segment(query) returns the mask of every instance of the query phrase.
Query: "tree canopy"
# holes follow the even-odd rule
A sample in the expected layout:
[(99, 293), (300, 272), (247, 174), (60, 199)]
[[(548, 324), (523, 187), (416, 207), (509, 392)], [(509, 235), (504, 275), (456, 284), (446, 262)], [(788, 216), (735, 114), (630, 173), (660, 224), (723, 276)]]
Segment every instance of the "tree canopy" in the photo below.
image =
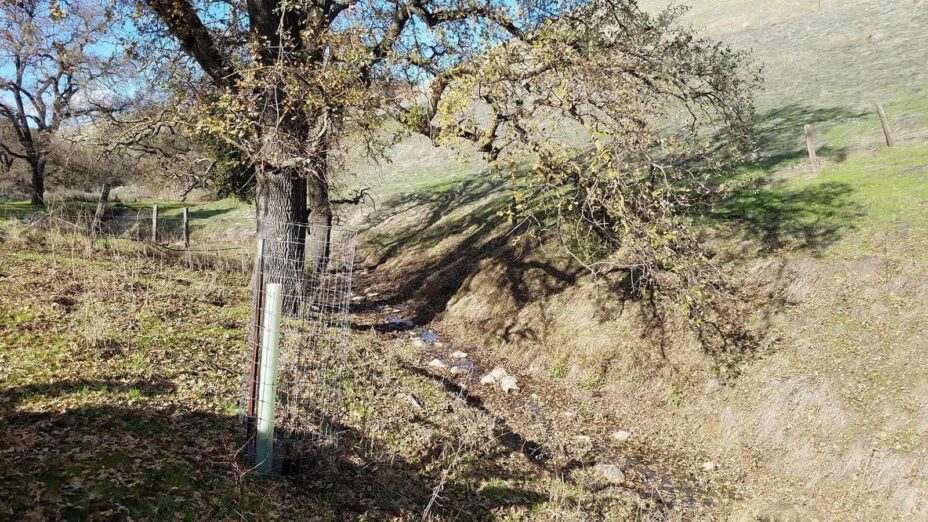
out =
[(112, 83), (124, 63), (122, 53), (114, 51), (112, 29), (116, 22), (116, 11), (95, 2), (34, 0), (0, 2), (0, 115), (14, 132), (15, 140), (0, 140), (0, 155), (7, 166), (15, 159), (28, 163), (32, 176), (32, 204), (44, 203), (45, 170), (53, 138), (62, 127), (113, 110), (119, 103), (119, 91)]
[[(595, 274), (620, 270), (630, 278), (632, 290), (653, 304), (656, 316), (668, 306), (682, 306), (714, 352), (725, 352), (727, 340), (741, 335), (721, 297), (730, 290), (689, 228), (686, 210), (716, 187), (715, 177), (739, 157), (749, 143), (753, 90), (759, 74), (747, 55), (697, 35), (679, 20), (684, 9), (673, 7), (651, 16), (632, 0), (228, 0), (144, 0), (138, 14), (140, 31), (162, 63), (175, 64), (173, 80), (189, 97), (177, 119), (241, 167), (237, 180), (255, 180), (259, 232), (268, 237), (288, 237), (291, 252), (274, 252), (280, 258), (304, 257), (302, 240), (288, 224), (304, 224), (323, 230), (333, 223), (329, 192), (333, 153), (347, 136), (377, 145), (390, 119), (439, 143), (474, 146), (519, 185), (512, 211), (528, 216), (538, 231), (555, 230), (568, 253)], [(325, 251), (306, 253), (309, 260), (325, 258)]]

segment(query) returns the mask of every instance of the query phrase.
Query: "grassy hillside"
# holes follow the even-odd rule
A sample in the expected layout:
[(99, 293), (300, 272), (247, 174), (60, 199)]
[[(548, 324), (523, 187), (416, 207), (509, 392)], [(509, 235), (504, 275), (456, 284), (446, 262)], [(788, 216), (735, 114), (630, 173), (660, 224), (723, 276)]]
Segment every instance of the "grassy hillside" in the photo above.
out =
[[(759, 95), (756, 156), (733, 177), (731, 197), (708, 204), (695, 216), (721, 261), (759, 303), (752, 322), (760, 335), (756, 351), (740, 363), (737, 376), (721, 376), (690, 336), (672, 329), (666, 344), (655, 343), (636, 311), (640, 305), (589, 279), (556, 250), (540, 251), (513, 235), (499, 212), (509, 204), (507, 187), (478, 157), (434, 147), (422, 138), (410, 138), (389, 149), (390, 162), (354, 162), (344, 188), (369, 188), (375, 203), (339, 211), (343, 222), (362, 231), (357, 287), (370, 294), (361, 308), (365, 329), (382, 324), (389, 312), (440, 332), (447, 345), (418, 348), (402, 335), (356, 338), (385, 369), (373, 383), (383, 391), (401, 382), (408, 392), (429, 398), (428, 413), (403, 417), (382, 393), (372, 399), (390, 421), (377, 441), (402, 453), (401, 470), (423, 479), (396, 485), (389, 468), (369, 479), (371, 487), (431, 488), (441, 479), (445, 457), (433, 453), (462, 433), (448, 427), (468, 420), (480, 426), (502, 422), (522, 442), (540, 442), (564, 460), (540, 472), (491, 427), (478, 433), (480, 462), (450, 479), (450, 510), (525, 519), (642, 514), (639, 509), (667, 516), (776, 520), (928, 518), (928, 363), (923, 356), (928, 344), (928, 71), (923, 62), (928, 53), (928, 7), (923, 1), (831, 0), (700, 0), (684, 18), (710, 36), (749, 50), (764, 67), (766, 81)], [(129, 421), (113, 424), (130, 400), (152, 406), (142, 425), (194, 421), (176, 410), (175, 400), (204, 400), (205, 389), (144, 390), (131, 384), (136, 377), (131, 363), (120, 385), (102, 383), (106, 373), (82, 360), (66, 330), (71, 317), (46, 300), (36, 304), (45, 316), (31, 316), (11, 300), (0, 318), (9, 328), (31, 332), (4, 340), (26, 356), (8, 359), (11, 379), (0, 408), (18, 408), (12, 420), (24, 426), (66, 403), (86, 409), (88, 395), (110, 406), (89, 408), (92, 421), (114, 429), (115, 442), (136, 444), (137, 436), (167, 443)], [(501, 364), (520, 377), (521, 395), (502, 398), (427, 368), (431, 357), (448, 357), (453, 345), (487, 368)], [(239, 240), (250, 236), (254, 211), (241, 203), (222, 201), (191, 206), (195, 239)], [(308, 499), (289, 489), (275, 502), (284, 516), (304, 513), (286, 503), (292, 493), (312, 508), (328, 510), (389, 505), (346, 486), (347, 499), (313, 495)], [(95, 507), (76, 502), (81, 485), (62, 484), (53, 471), (60, 457), (42, 460), (41, 486), (17, 482), (22, 494), (51, 495), (86, 511)], [(209, 323), (227, 321), (229, 311), (198, 302), (187, 322), (172, 317), (177, 342), (193, 345)], [(44, 360), (80, 361), (83, 373), (66, 377), (73, 387), (37, 387), (34, 373)], [(618, 462), (635, 479), (623, 489), (584, 481), (583, 474), (599, 462)], [(220, 497), (237, 494), (235, 477), (208, 479), (193, 475), (195, 486), (175, 477), (182, 498), (195, 499), (204, 486)], [(33, 280), (17, 283), (17, 296), (53, 284), (37, 275), (42, 258), (8, 257), (9, 273), (32, 274)], [(152, 356), (144, 322), (131, 327), (133, 349), (116, 348), (112, 366)], [(813, 124), (822, 168), (815, 172), (807, 165), (803, 125)], [(120, 459), (97, 470), (122, 469), (145, 495), (153, 480)], [(899, 146), (887, 149), (873, 103), (885, 105)], [(178, 278), (155, 274), (151, 291), (161, 296), (180, 292)], [(410, 503), (389, 508), (391, 514), (409, 515), (426, 498), (411, 497)], [(23, 216), (33, 211), (27, 204), (0, 203), (0, 211)], [(206, 410), (228, 425), (228, 405), (215, 403)], [(177, 219), (181, 206), (161, 203), (165, 220)], [(667, 1), (641, 0), (647, 10), (658, 10)], [(200, 512), (232, 514), (206, 502)], [(621, 444), (611, 435), (619, 429), (631, 435)], [(481, 492), (478, 507), (466, 502), (475, 490)], [(148, 202), (137, 202), (128, 211), (143, 212)], [(165, 374), (173, 383), (180, 373), (168, 367)], [(246, 495), (237, 505), (257, 509)], [(175, 460), (190, 462), (173, 448)], [(47, 314), (53, 330), (43, 331)]]
[[(423, 143), (405, 143), (390, 164), (361, 172), (359, 183), (384, 180), (377, 206), (362, 223), (370, 259), (390, 303), (408, 303), (418, 320), (433, 320), (469, 348), (545, 383), (546, 393), (567, 393), (597, 407), (571, 428), (577, 434), (623, 427), (649, 440), (719, 464), (718, 480), (737, 482), (743, 501), (732, 507), (735, 518), (761, 516), (769, 519), (928, 516), (928, 485), (923, 482), (925, 383), (928, 376), (918, 354), (928, 347), (924, 338), (928, 224), (928, 71), (919, 63), (928, 53), (928, 12), (922, 2), (832, 1), (717, 1), (695, 2), (685, 20), (705, 28), (705, 34), (749, 50), (764, 66), (765, 84), (758, 96), (757, 156), (733, 181), (733, 196), (708, 206), (699, 218), (720, 255), (769, 306), (755, 319), (764, 335), (759, 356), (743, 364), (738, 378), (720, 387), (703, 355), (683, 336), (666, 352), (642, 338), (633, 303), (622, 303), (583, 280), (554, 252), (532, 252), (504, 237), (508, 224), (495, 215), (506, 203), (505, 188), (475, 162), (468, 166), (438, 157)], [(815, 173), (807, 164), (803, 126), (812, 123), (823, 167)], [(886, 149), (874, 102), (885, 105), (899, 146)], [(644, 1), (645, 9), (659, 9), (665, 2)]]

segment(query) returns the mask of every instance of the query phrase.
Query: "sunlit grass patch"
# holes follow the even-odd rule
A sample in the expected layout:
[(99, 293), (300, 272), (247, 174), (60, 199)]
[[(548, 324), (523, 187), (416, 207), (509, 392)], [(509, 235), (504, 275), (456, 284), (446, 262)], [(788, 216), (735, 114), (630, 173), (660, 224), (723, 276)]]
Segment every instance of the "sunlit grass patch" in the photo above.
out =
[(715, 205), (708, 215), (718, 223), (734, 225), (730, 230), (735, 237), (760, 242), (765, 250), (784, 252), (810, 252), (816, 255), (841, 256), (859, 256), (904, 251), (923, 257), (928, 234), (928, 146), (910, 143), (893, 149), (885, 148), (872, 154), (854, 155), (842, 162), (829, 163), (818, 173), (798, 167), (788, 175), (768, 178), (760, 171), (748, 172), (743, 176), (756, 180)]

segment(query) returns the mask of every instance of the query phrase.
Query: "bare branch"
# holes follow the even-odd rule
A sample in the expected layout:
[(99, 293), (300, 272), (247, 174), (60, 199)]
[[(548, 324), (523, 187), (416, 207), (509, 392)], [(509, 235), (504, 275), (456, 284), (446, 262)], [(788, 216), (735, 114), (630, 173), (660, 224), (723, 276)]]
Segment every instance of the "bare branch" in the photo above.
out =
[(233, 87), (238, 74), (225, 56), (220, 52), (208, 30), (201, 20), (194, 6), (187, 0), (148, 0), (148, 4), (178, 40), (183, 50), (197, 61), (203, 69), (213, 80), (218, 85), (225, 87)]

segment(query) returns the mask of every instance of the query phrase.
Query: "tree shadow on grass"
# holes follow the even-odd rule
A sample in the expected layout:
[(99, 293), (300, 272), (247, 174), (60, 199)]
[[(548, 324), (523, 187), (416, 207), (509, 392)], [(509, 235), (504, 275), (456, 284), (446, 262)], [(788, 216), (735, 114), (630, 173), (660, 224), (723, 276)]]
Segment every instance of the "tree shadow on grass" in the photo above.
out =
[(822, 136), (827, 129), (833, 125), (869, 116), (864, 112), (851, 111), (843, 107), (813, 107), (797, 104), (791, 104), (767, 112), (758, 116), (754, 136), (757, 155), (756, 165), (769, 172), (790, 161), (807, 158), (808, 154), (805, 142), (804, 127), (807, 123), (812, 125), (817, 145), (817, 156), (837, 162), (845, 161), (849, 153), (848, 147), (835, 147), (822, 141)]
[[(394, 257), (400, 252), (411, 247), (424, 248), (434, 246), (451, 235), (462, 233), (473, 227), (485, 224), (496, 225), (503, 221), (496, 213), (505, 209), (508, 203), (503, 182), (484, 175), (471, 179), (449, 182), (428, 187), (420, 191), (398, 194), (379, 204), (379, 209), (368, 218), (368, 225), (362, 232), (367, 233), (366, 242), (377, 250), (377, 260), (374, 267)], [(385, 223), (398, 218), (403, 220), (402, 229), (392, 224), (386, 232), (377, 228)], [(467, 207), (473, 207), (466, 214), (455, 217), (450, 216)]]
[[(510, 222), (505, 212), (512, 200), (502, 181), (477, 178), (447, 186), (394, 196), (382, 204), (379, 211), (369, 218), (369, 230), (395, 219), (405, 220), (411, 224), (400, 231), (388, 226), (388, 232), (380, 232), (367, 242), (379, 251), (367, 268), (375, 270), (397, 256), (411, 251), (416, 252), (397, 268), (391, 267), (388, 285), (381, 284), (385, 298), (376, 305), (412, 305), (412, 321), (420, 325), (427, 324), (445, 309), (450, 301), (467, 282), (481, 262), (493, 259), (504, 268), (503, 282), (519, 307), (535, 299), (553, 295), (576, 283), (579, 269), (566, 263), (560, 266), (537, 257), (529, 257), (531, 242), (525, 235), (527, 226)], [(538, 272), (537, 287), (528, 288), (524, 275), (531, 272)], [(447, 241), (448, 247), (440, 246)]]
[[(0, 474), (5, 490), (0, 499), (0, 516), (53, 519), (134, 518), (257, 519), (272, 515), (286, 519), (353, 519), (361, 515), (375, 518), (418, 518), (441, 482), (440, 501), (430, 512), (443, 518), (492, 519), (495, 509), (517, 506), (528, 508), (549, 498), (545, 493), (514, 486), (500, 486), (490, 495), (476, 495), (472, 485), (482, 477), (494, 477), (501, 483), (520, 483), (524, 479), (505, 467), (506, 456), (483, 459), (456, 472), (454, 477), (443, 480), (440, 453), (430, 459), (406, 460), (349, 426), (338, 425), (342, 449), (336, 454), (328, 452), (297, 477), (268, 479), (248, 474), (236, 463), (240, 455), (237, 443), (238, 420), (233, 416), (186, 409), (181, 405), (138, 406), (108, 405), (103, 401), (74, 401), (74, 392), (107, 390), (117, 392), (136, 390), (139, 400), (170, 394), (175, 390), (170, 382), (157, 378), (147, 382), (99, 381), (79, 380), (10, 388), (0, 391), (0, 422), (4, 443), (0, 458)], [(40, 397), (44, 403), (68, 402), (69, 407), (19, 407)], [(452, 447), (456, 441), (437, 440), (434, 445)]]
[(710, 215), (713, 219), (739, 224), (735, 232), (745, 240), (756, 240), (760, 242), (762, 253), (772, 253), (783, 249), (807, 251), (815, 255), (821, 254), (828, 246), (839, 240), (844, 232), (854, 228), (854, 220), (863, 214), (863, 208), (852, 200), (854, 189), (850, 184), (839, 182), (827, 182), (796, 189), (782, 188), (763, 180), (753, 186), (739, 191), (727, 199), (715, 205)]
[[(782, 177), (774, 178), (773, 174), (785, 165), (808, 158), (804, 135), (804, 124), (812, 124), (816, 135), (818, 157), (833, 162), (843, 162), (849, 153), (848, 147), (834, 147), (822, 141), (821, 136), (830, 126), (868, 116), (866, 112), (852, 111), (842, 107), (818, 108), (795, 104), (768, 111), (759, 116), (755, 134), (757, 158), (750, 166), (759, 167), (763, 174), (723, 199), (710, 202), (702, 214), (713, 220), (737, 225), (733, 230), (734, 237), (741, 236), (741, 240), (757, 240), (761, 245), (760, 252), (768, 254), (782, 250), (802, 250), (818, 255), (843, 236), (846, 231), (854, 228), (854, 220), (863, 214), (863, 207), (853, 199), (854, 186), (839, 181), (813, 182), (794, 188)], [(722, 181), (731, 179), (728, 173)]]

